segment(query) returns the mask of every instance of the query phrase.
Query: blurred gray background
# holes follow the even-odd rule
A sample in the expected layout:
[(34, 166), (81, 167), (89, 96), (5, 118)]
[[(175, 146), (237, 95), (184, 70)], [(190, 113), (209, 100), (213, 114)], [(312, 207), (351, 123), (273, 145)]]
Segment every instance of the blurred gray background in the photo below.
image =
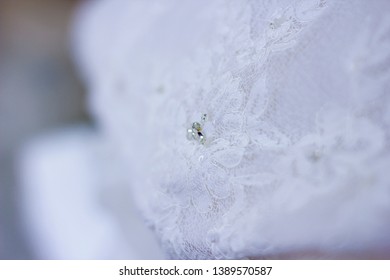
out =
[(34, 259), (35, 257), (27, 241), (26, 233), (21, 222), (20, 215), (18, 180), (14, 166), (18, 151), (28, 139), (61, 126), (87, 120), (85, 110), (83, 89), (72, 64), (69, 40), (70, 26), (72, 15), (78, 1), (64, 0), (0, 0), (0, 7), (0, 259)]

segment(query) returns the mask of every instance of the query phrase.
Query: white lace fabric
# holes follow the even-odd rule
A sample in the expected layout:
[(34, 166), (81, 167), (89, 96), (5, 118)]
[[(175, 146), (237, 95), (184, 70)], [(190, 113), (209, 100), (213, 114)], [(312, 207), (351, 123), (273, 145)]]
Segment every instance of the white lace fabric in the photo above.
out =
[[(390, 249), (390, 155), (389, 151), (390, 101), (390, 22), (388, 1), (340, 1), (318, 0), (269, 1), (136, 1), (109, 0), (87, 7), (76, 38), (79, 60), (91, 92), (90, 103), (103, 134), (121, 156), (128, 171), (128, 182), (148, 224), (155, 230), (167, 255), (172, 258), (205, 259), (264, 257), (296, 250), (318, 250), (329, 253)], [(207, 139), (204, 145), (186, 138), (186, 130), (204, 114), (209, 115), (202, 131)]]

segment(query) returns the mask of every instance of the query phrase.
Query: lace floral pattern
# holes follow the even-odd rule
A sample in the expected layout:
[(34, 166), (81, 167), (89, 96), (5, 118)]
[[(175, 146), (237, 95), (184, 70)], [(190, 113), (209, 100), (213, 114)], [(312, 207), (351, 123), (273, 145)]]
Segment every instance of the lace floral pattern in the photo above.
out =
[[(208, 7), (193, 3), (190, 7), (171, 1), (164, 7), (155, 2), (145, 13), (145, 19), (128, 19), (128, 24), (156, 37), (119, 38), (117, 44), (126, 46), (117, 50), (126, 60), (111, 59), (112, 77), (95, 75), (92, 103), (109, 141), (116, 143), (129, 170), (129, 182), (149, 224), (156, 232), (170, 258), (206, 259), (260, 257), (293, 247), (328, 246), (335, 249), (340, 244), (347, 246), (344, 239), (351, 234), (347, 224), (336, 229), (329, 229), (333, 216), (327, 216), (310, 203), (320, 196), (324, 204), (343, 193), (345, 207), (339, 210), (340, 216), (345, 217), (361, 202), (360, 197), (369, 197), (373, 205), (388, 210), (389, 180), (383, 169), (389, 163), (388, 136), (383, 124), (389, 125), (388, 110), (389, 67), (388, 28), (381, 22), (380, 29), (355, 18), (355, 14), (365, 13), (385, 17), (376, 7), (351, 1), (298, 0), (294, 1), (215, 1)], [(207, 138), (205, 145), (186, 139), (186, 129), (204, 113), (208, 114), (203, 130)], [(310, 223), (305, 223), (302, 210), (324, 215), (321, 223), (314, 223), (318, 230), (312, 229)], [(376, 98), (384, 101), (382, 112), (371, 112), (367, 101)], [(298, 229), (292, 230), (288, 218), (299, 220)], [(373, 188), (384, 196), (367, 195), (367, 188)], [(365, 88), (359, 85), (360, 77), (366, 77)], [(186, 16), (187, 20), (179, 28), (176, 23)], [(354, 31), (362, 27), (368, 30), (360, 35)], [(334, 52), (342, 43), (345, 51)], [(334, 238), (330, 239), (322, 233), (323, 229)], [(351, 49), (350, 40), (358, 42)], [(355, 200), (349, 199), (347, 194), (354, 194)], [(340, 22), (344, 25), (332, 33)], [(358, 221), (351, 228), (360, 228)], [(377, 31), (367, 39), (373, 28)], [(346, 7), (353, 7), (349, 14)]]

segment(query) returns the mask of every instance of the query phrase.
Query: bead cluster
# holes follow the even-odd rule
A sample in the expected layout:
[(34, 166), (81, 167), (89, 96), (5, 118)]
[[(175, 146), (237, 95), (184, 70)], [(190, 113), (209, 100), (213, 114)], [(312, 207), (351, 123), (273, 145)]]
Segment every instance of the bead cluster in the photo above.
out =
[(192, 127), (187, 129), (187, 139), (189, 140), (193, 140), (197, 141), (201, 144), (205, 144), (206, 140), (206, 138), (202, 130), (203, 130), (203, 126), (204, 124), (207, 120), (207, 114), (203, 114), (200, 122), (194, 122), (192, 125)]

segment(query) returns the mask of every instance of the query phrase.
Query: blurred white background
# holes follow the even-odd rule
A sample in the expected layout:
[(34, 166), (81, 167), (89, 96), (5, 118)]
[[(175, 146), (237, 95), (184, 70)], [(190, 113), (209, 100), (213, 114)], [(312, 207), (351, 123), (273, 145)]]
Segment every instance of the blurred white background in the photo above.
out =
[(1, 0), (0, 5), (0, 259), (28, 259), (37, 258), (28, 241), (28, 232), (23, 224), (22, 219), (19, 179), (16, 174), (15, 163), (20, 148), (31, 138), (61, 126), (67, 126), (80, 121), (87, 121), (85, 110), (83, 90), (75, 72), (70, 56), (69, 31), (73, 13), (78, 1), (64, 0)]

